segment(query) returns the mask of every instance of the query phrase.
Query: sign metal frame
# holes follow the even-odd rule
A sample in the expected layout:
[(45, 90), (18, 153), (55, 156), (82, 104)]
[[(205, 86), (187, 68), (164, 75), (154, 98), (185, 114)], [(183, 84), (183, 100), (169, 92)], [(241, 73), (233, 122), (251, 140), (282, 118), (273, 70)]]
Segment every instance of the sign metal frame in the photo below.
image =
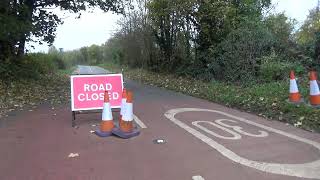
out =
[[(123, 77), (123, 71), (120, 72), (122, 73), (115, 73), (97, 74), (78, 74), (80, 73), (73, 74), (70, 76), (71, 92), (71, 102), (72, 118), (71, 123), (72, 127), (76, 127), (76, 122), (75, 124), (77, 114), (86, 114), (97, 113), (101, 113), (101, 109), (103, 108), (98, 108), (80, 109), (76, 109), (74, 108), (73, 99), (73, 84), (72, 79), (75, 77), (80, 77), (78, 76), (84, 77), (101, 76), (111, 76), (120, 75), (121, 77), (121, 81), (122, 89), (124, 88), (125, 84)], [(113, 106), (112, 109), (113, 113), (114, 112), (120, 111), (120, 106)]]

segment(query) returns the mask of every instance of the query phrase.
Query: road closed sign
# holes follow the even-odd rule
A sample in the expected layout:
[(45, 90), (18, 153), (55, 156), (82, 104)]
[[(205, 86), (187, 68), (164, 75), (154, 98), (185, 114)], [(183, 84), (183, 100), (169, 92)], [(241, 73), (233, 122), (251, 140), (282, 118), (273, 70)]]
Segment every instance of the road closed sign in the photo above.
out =
[(112, 108), (119, 108), (121, 104), (121, 97), (123, 86), (123, 79), (122, 74), (109, 74), (107, 75), (75, 75), (71, 76), (71, 101), (72, 111), (87, 110), (102, 109), (103, 107), (104, 95), (105, 91), (108, 91), (110, 102)]

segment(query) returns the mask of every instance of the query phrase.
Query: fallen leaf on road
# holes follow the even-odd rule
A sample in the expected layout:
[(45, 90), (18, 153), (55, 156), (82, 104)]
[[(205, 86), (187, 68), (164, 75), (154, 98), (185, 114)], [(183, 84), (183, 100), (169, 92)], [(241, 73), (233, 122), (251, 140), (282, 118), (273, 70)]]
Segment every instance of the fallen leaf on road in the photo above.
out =
[(300, 121), (297, 122), (293, 125), (296, 127), (300, 127), (302, 124), (302, 122)]
[(68, 157), (69, 158), (73, 158), (81, 156), (79, 154), (79, 153), (70, 153)]

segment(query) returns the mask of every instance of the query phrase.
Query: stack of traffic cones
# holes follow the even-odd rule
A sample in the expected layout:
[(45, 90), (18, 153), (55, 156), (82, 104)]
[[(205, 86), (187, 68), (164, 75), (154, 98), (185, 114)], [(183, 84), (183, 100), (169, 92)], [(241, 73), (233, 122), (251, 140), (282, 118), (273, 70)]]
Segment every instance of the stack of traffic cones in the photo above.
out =
[(316, 72), (312, 71), (310, 73), (310, 103), (312, 106), (319, 107), (320, 105), (320, 94), (319, 87), (317, 81), (317, 77)]
[(119, 128), (114, 128), (111, 132), (119, 137), (126, 139), (136, 136), (138, 136), (140, 133), (141, 132), (137, 129), (139, 128), (134, 127), (133, 120), (133, 94), (131, 91), (127, 91), (126, 100), (126, 104), (125, 102), (123, 106), (124, 110), (122, 112), (122, 118), (119, 124)]
[(112, 113), (111, 108), (109, 101), (109, 96), (107, 91), (105, 91), (104, 100), (103, 110), (102, 115), (102, 120), (100, 125), (100, 129), (96, 131), (95, 130), (95, 134), (101, 137), (107, 137), (111, 135), (113, 130), (115, 126), (114, 125)]
[(289, 94), (290, 92), (289, 97), (289, 102), (297, 104), (298, 103), (304, 102), (303, 101), (299, 92), (298, 86), (296, 80), (294, 73), (294, 71), (291, 71), (290, 74), (290, 87)]

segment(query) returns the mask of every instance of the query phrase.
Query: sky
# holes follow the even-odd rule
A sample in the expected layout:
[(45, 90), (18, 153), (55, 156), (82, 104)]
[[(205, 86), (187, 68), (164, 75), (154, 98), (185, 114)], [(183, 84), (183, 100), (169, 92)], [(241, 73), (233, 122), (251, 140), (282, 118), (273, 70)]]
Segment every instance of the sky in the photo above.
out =
[[(105, 13), (100, 10), (95, 10), (91, 13), (87, 12), (83, 13), (79, 19), (75, 18), (76, 16), (72, 14), (67, 13), (57, 12), (63, 18), (64, 24), (60, 25), (57, 29), (56, 38), (53, 44), (56, 48), (62, 48), (66, 51), (69, 50), (78, 49), (84, 46), (89, 46), (95, 44), (100, 45), (106, 42), (112, 35), (118, 27), (116, 22), (121, 18), (121, 15), (116, 15), (109, 12)], [(302, 24), (308, 14), (310, 9), (314, 8), (317, 4), (317, 0), (272, 0), (272, 3), (275, 7), (275, 12), (284, 12), (288, 17), (293, 18), (297, 20), (299, 24)], [(47, 52), (48, 48), (48, 44), (39, 45), (34, 43), (30, 43), (27, 47), (31, 52)], [(34, 49), (30, 47), (32, 44), (35, 48)]]

